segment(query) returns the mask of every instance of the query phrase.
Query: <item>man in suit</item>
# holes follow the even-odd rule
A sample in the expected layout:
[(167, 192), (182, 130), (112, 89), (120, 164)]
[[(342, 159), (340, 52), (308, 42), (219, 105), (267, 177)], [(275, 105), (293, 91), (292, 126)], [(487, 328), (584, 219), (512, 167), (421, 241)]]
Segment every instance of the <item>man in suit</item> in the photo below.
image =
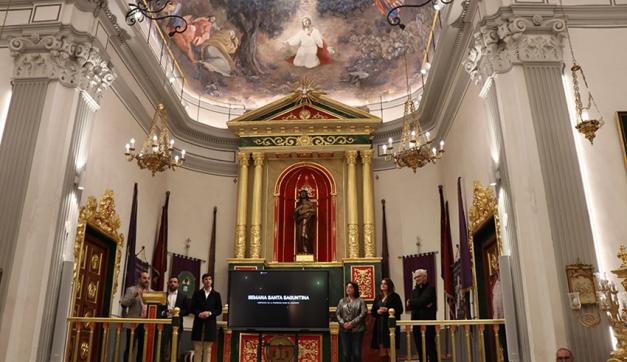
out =
[(162, 344), (162, 354), (161, 354), (163, 361), (170, 361), (173, 326), (175, 324), (178, 328), (178, 333), (179, 337), (177, 343), (177, 350), (180, 354), (180, 349), (179, 349), (183, 327), (183, 317), (188, 314), (188, 303), (186, 295), (183, 293), (179, 293), (179, 281), (177, 276), (171, 276), (168, 281), (167, 305), (165, 307), (160, 313), (161, 318), (173, 318), (174, 308), (179, 308), (179, 318), (174, 321), (173, 325), (166, 325), (164, 329)]
[[(427, 271), (423, 269), (419, 269), (414, 272), (414, 277), (416, 284), (411, 294), (411, 298), (407, 301), (407, 305), (411, 308), (411, 320), (436, 320), (437, 302), (435, 288), (428, 284), (428, 280)], [(433, 362), (437, 361), (437, 353), (435, 339), (435, 326), (428, 326), (426, 329), (426, 354), (429, 362)], [(422, 336), (419, 325), (413, 328), (413, 334), (419, 357), (422, 362), (427, 362), (422, 360), (423, 356), (422, 343)]]
[[(141, 272), (138, 278), (137, 284), (128, 288), (120, 301), (121, 305), (126, 309), (125, 317), (130, 318), (147, 318), (147, 306), (143, 303), (142, 296), (144, 292), (150, 291), (150, 278), (148, 272)], [(134, 350), (137, 350), (137, 356), (136, 360), (139, 362), (142, 361), (144, 336), (144, 328), (142, 324), (138, 324), (135, 330), (134, 341)], [(134, 352), (129, 350), (129, 346), (131, 338), (131, 330), (127, 328), (127, 343), (124, 355), (124, 360), (128, 362), (128, 356)]]
[(192, 332), (192, 341), (194, 349), (194, 362), (211, 362), (211, 352), (212, 344), (217, 338), (217, 328), (216, 317), (222, 313), (222, 304), (220, 295), (213, 287), (213, 280), (211, 275), (207, 273), (202, 275), (203, 288), (196, 291), (192, 298), (190, 312), (195, 315)]

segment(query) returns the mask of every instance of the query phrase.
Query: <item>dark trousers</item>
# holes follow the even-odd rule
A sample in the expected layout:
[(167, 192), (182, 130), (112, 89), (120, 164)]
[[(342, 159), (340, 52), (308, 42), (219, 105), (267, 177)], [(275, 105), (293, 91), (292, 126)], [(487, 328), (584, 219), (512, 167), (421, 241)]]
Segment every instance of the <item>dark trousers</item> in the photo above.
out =
[(427, 361), (423, 361), (422, 336), (420, 326), (413, 326), (413, 334), (419, 358), (421, 362), (437, 362), (437, 352), (435, 340), (435, 326), (427, 326), (425, 336)]
[[(163, 362), (169, 362), (172, 351), (172, 337), (173, 329), (171, 325), (165, 325), (164, 327), (162, 340), (161, 351), (161, 357)], [(177, 350), (177, 354), (180, 355), (180, 347), (182, 328), (179, 328), (178, 331)], [(177, 355), (177, 360), (179, 359)]]
[[(135, 330), (134, 340), (133, 345), (133, 349), (137, 351), (137, 355), (136, 360), (138, 362), (142, 362), (143, 358), (144, 336), (145, 333), (144, 326), (140, 324)], [(128, 361), (129, 352), (132, 356), (133, 351), (129, 351), (129, 349), (131, 338), (131, 330), (127, 328), (126, 334), (127, 338), (127, 342), (124, 354), (124, 361)]]
[(342, 351), (342, 362), (362, 362), (361, 356), (362, 344), (363, 336), (364, 332), (349, 332), (342, 331), (340, 334), (340, 340)]

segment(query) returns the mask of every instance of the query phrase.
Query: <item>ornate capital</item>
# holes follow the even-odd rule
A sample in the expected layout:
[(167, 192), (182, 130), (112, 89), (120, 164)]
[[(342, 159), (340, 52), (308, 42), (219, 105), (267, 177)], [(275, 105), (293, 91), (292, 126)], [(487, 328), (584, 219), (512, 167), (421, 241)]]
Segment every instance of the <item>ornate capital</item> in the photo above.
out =
[(254, 162), (254, 166), (263, 166), (264, 157), (264, 153), (260, 152), (253, 152), (252, 155)]
[(347, 164), (350, 165), (356, 165), (357, 153), (358, 152), (354, 150), (350, 150), (345, 152), (346, 156)]
[(251, 156), (247, 153), (243, 152), (238, 152), (237, 157), (241, 168), (242, 167), (248, 166), (249, 162), (249, 157)]
[(374, 151), (373, 149), (366, 149), (368, 150), (364, 150), (360, 151), (362, 162), (362, 164), (366, 164), (370, 165), (372, 162), (373, 155)]
[(98, 103), (103, 91), (112, 83), (116, 76), (110, 65), (102, 56), (99, 49), (90, 42), (84, 40), (78, 40), (79, 37), (68, 32), (62, 32), (58, 34), (41, 36), (37, 33), (27, 36), (13, 37), (9, 42), (9, 48), (15, 60), (13, 79), (46, 78), (57, 80), (66, 87), (76, 87), (88, 93)]
[(528, 62), (562, 62), (563, 56), (562, 50), (566, 27), (564, 20), (556, 18), (546, 19), (539, 15), (535, 15), (531, 17), (519, 17), (511, 15), (501, 15), (498, 19), (487, 21), (474, 36), (474, 42), (464, 63), (464, 68), (476, 83), (484, 82), (496, 74), (508, 72), (513, 65)]

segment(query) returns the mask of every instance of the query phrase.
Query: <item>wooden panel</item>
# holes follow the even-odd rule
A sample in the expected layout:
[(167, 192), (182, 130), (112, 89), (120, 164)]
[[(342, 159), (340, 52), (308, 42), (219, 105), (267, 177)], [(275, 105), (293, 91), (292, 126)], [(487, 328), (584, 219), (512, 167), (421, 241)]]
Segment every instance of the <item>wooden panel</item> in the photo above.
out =
[[(107, 240), (103, 240), (100, 235), (87, 229), (83, 253), (79, 265), (79, 283), (77, 287), (77, 298), (74, 307), (74, 315), (84, 317), (109, 317), (106, 300), (109, 296), (107, 288), (111, 289), (110, 281), (111, 269), (111, 259), (115, 250), (113, 246)], [(78, 361), (98, 361), (100, 350), (100, 339), (101, 331), (99, 326), (82, 325), (78, 351)], [(77, 325), (73, 325), (70, 339), (68, 359), (73, 355), (76, 335)], [(89, 344), (89, 330), (91, 326), (95, 328), (92, 345)]]

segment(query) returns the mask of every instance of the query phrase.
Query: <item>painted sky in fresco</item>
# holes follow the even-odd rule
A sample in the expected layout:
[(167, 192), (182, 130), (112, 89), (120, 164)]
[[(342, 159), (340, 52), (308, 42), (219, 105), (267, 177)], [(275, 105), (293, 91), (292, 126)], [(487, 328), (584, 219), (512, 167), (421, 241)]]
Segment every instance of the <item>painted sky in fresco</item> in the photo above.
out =
[[(224, 103), (241, 104), (250, 109), (260, 106), (290, 91), (290, 84), (304, 77), (312, 79), (333, 98), (354, 106), (358, 106), (396, 98), (406, 94), (405, 65), (403, 58), (406, 53), (410, 81), (413, 90), (421, 86), (420, 67), (433, 16), (432, 6), (405, 11), (401, 14), (406, 27), (404, 31), (387, 23), (384, 12), (400, 0), (174, 0), (167, 12), (185, 17), (190, 25), (185, 33), (175, 35), (171, 40), (171, 47), (185, 75), (186, 87), (203, 97)], [(164, 31), (180, 25), (175, 19), (161, 24)]]

